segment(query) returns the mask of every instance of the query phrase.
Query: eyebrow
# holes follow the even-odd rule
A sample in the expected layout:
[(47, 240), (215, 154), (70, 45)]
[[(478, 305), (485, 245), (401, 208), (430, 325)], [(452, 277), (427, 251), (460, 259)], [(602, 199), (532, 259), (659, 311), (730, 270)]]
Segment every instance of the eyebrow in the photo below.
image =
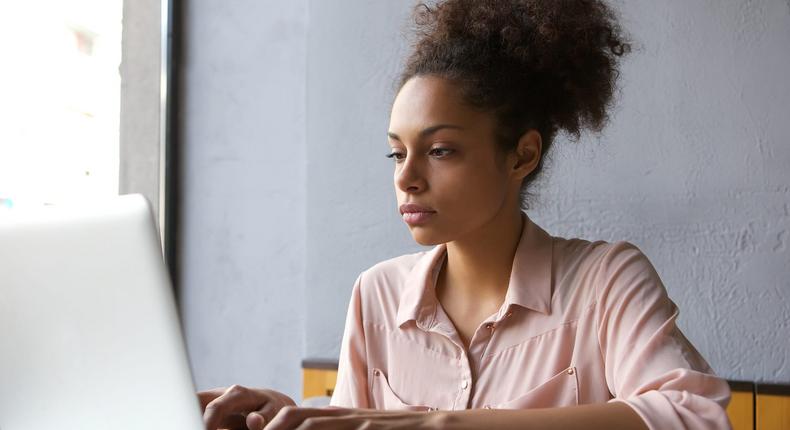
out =
[[(452, 129), (463, 130), (464, 128), (456, 125), (448, 124), (439, 124), (426, 128), (419, 132), (419, 138), (422, 139), (429, 135), (434, 133), (439, 130), (447, 128)], [(396, 134), (392, 132), (387, 132), (387, 135), (391, 138), (396, 140), (401, 141), (400, 137)]]

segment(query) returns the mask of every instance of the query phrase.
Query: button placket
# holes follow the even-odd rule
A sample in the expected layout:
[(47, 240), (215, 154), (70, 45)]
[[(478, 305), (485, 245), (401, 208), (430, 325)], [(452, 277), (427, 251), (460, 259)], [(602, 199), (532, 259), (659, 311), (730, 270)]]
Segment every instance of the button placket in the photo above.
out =
[(456, 400), (453, 405), (452, 409), (460, 408), (461, 409), (466, 409), (469, 401), (470, 390), (468, 390), (471, 379), (471, 371), (469, 358), (463, 350), (462, 350), (457, 361), (459, 369), (458, 375), (460, 378)]
[[(477, 364), (481, 363), (490, 345), (493, 338), (494, 333), (498, 326), (496, 322), (488, 322), (483, 325), (484, 329), (488, 330), (487, 336), (479, 343), (479, 350), (475, 353), (480, 355), (475, 355), (478, 359)], [(480, 370), (478, 366), (478, 371)]]

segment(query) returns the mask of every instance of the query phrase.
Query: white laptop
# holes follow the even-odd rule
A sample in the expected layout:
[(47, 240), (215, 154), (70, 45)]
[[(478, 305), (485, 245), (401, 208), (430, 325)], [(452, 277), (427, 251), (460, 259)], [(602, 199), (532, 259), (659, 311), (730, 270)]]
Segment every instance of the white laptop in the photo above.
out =
[(75, 207), (51, 207), (25, 213), (14, 209), (0, 213), (0, 430), (60, 429), (99, 430), (204, 429), (192, 379), (171, 286), (163, 261), (158, 236), (149, 205), (141, 195), (125, 195), (105, 202)]

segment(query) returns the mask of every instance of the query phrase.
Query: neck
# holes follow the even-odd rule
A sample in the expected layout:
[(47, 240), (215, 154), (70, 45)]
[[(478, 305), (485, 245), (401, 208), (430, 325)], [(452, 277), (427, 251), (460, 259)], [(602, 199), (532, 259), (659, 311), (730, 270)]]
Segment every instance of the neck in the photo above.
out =
[(504, 299), (508, 286), (514, 257), (522, 231), (522, 213), (519, 209), (502, 212), (482, 227), (456, 240), (447, 243), (447, 262), (441, 274), (444, 285), (449, 286), (454, 296), (470, 300), (501, 303)]

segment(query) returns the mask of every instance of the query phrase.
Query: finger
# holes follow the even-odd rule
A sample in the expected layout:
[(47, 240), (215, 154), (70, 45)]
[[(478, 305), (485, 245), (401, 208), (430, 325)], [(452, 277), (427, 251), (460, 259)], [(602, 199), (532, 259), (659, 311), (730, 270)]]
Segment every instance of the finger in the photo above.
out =
[(306, 418), (325, 416), (341, 416), (351, 413), (352, 409), (340, 408), (335, 408), (331, 409), (323, 408), (302, 408), (294, 406), (286, 406), (281, 409), (269, 423), (264, 430), (291, 430), (297, 428)]
[[(246, 417), (244, 414), (237, 413), (226, 416), (220, 424), (219, 428), (225, 430), (248, 430), (246, 423)], [(211, 430), (217, 430), (212, 428)]]
[(252, 412), (246, 416), (246, 425), (248, 430), (262, 430), (264, 427), (267, 421), (264, 417), (257, 412)]
[(201, 411), (202, 413), (205, 409), (207, 404), (223, 394), (227, 391), (227, 388), (216, 388), (208, 390), (198, 392), (197, 395), (200, 403)]
[[(205, 414), (205, 411), (208, 404), (226, 392), (229, 388), (217, 388), (200, 392), (197, 393), (199, 400), (202, 414)], [(245, 426), (245, 419), (244, 415), (238, 414), (233, 414), (235, 415), (226, 416), (221, 423), (224, 428), (231, 429), (238, 429), (247, 430)]]
[[(252, 410), (256, 410), (261, 408), (265, 402), (250, 389), (235, 385), (226, 390), (223, 394), (208, 403), (206, 406), (204, 414), (204, 422), (207, 430), (215, 430), (220, 427), (226, 427), (235, 428), (230, 425), (230, 419), (236, 427), (244, 428), (245, 423), (244, 414)], [(239, 425), (239, 420), (241, 423), (241, 427)]]
[(246, 424), (248, 430), (263, 430), (264, 426), (273, 419), (277, 412), (277, 411), (273, 402), (267, 402), (262, 408), (247, 415)]

